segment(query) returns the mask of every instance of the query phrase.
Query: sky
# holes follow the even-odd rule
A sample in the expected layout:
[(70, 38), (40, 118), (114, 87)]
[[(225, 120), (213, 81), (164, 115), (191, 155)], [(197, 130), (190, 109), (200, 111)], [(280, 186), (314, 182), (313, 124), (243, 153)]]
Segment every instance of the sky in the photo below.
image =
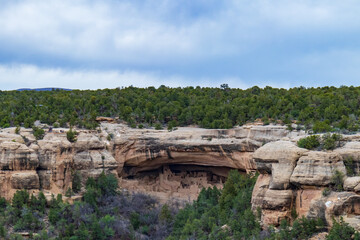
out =
[(270, 86), (279, 88), (353, 85), (360, 86), (360, 1), (356, 0), (333, 1), (329, 0), (230, 0), (224, 1), (206, 0), (55, 0), (0, 0), (0, 90), (9, 90), (21, 88), (57, 87), (77, 89), (97, 89), (123, 87), (132, 85), (138, 87), (160, 86), (181, 87), (192, 86), (217, 87), (226, 82), (230, 87), (245, 89), (256, 85), (260, 87)]

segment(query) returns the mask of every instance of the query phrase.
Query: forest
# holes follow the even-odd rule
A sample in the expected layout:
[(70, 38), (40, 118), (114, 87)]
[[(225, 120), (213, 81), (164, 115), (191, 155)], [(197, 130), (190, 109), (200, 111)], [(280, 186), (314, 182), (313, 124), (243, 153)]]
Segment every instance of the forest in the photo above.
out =
[(311, 129), (315, 132), (341, 131), (347, 133), (359, 130), (360, 102), (360, 87), (351, 86), (311, 88), (299, 87), (287, 89), (281, 89), (269, 87), (261, 88), (255, 86), (246, 90), (231, 88), (226, 84), (222, 84), (220, 88), (203, 88), (199, 87), (171, 88), (165, 86), (142, 88), (129, 87), (123, 88), (96, 90), (67, 90), (55, 89), (51, 91), (0, 91), (0, 127), (4, 128), (17, 126), (32, 127), (33, 123), (38, 120), (54, 127), (76, 126), (80, 128), (94, 129), (99, 124), (95, 121), (97, 116), (116, 117), (133, 127), (156, 127), (160, 129), (164, 127), (171, 129), (177, 126), (183, 126), (194, 125), (206, 128), (228, 128), (261, 119), (265, 125), (274, 122), (286, 124), (290, 127), (290, 123), (297, 122), (306, 130)]
[[(22, 240), (23, 238), (20, 232), (27, 232), (30, 239), (44, 240), (51, 239), (77, 240), (138, 239), (165, 239), (169, 240), (206, 239), (220, 240), (243, 239), (265, 239), (272, 240), (307, 239), (317, 233), (328, 231), (322, 219), (308, 219), (304, 217), (298, 218), (296, 214), (292, 214), (292, 219), (282, 220), (280, 227), (276, 230), (273, 226), (263, 231), (260, 226), (261, 209), (251, 210), (251, 195), (257, 176), (240, 174), (237, 170), (231, 170), (223, 189), (211, 188), (203, 189), (196, 200), (181, 207), (177, 202), (162, 204), (152, 197), (139, 193), (130, 193), (119, 190), (116, 177), (102, 173), (98, 179), (88, 178), (84, 187), (79, 182), (67, 191), (66, 195), (71, 197), (72, 191), (79, 191), (84, 188), (84, 193), (82, 199), (71, 204), (63, 200), (63, 195), (52, 196), (50, 203), (41, 191), (36, 195), (31, 195), (25, 190), (17, 191), (10, 203), (3, 198), (0, 198), (0, 239)], [(348, 239), (360, 240), (360, 234), (341, 220), (339, 222), (335, 221), (327, 236), (327, 240)]]

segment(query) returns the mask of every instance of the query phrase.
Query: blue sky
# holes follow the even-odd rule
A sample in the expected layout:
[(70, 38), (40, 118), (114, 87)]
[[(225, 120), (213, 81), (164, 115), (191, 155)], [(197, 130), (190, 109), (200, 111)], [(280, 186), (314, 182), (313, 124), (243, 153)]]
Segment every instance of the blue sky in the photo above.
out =
[(45, 1), (41, 0), (0, 0), (0, 89), (5, 90), (21, 88), (54, 87), (85, 89), (112, 88), (131, 85), (141, 87), (166, 85), (174, 87), (183, 86), (206, 86), (217, 87), (224, 83), (228, 83), (230, 87), (247, 88), (256, 85), (261, 87), (268, 86), (288, 88), (298, 86), (314, 87), (321, 86), (360, 85), (360, 2), (353, 0), (336, 1), (324, 0), (280, 0), (276, 1), (244, 0), (233, 1), (197, 0), (160, 0), (156, 1), (124, 0), (80, 0), (76, 1), (64, 0)]

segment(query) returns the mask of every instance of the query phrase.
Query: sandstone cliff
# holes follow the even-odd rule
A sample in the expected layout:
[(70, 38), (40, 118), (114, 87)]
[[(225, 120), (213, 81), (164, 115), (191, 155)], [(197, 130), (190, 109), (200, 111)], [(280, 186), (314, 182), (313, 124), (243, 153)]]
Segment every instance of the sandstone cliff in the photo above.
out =
[(260, 171), (260, 175), (255, 186), (252, 199), (253, 209), (262, 208), (262, 223), (265, 227), (271, 224), (276, 225), (284, 218), (291, 218), (291, 211), (295, 211), (301, 216), (320, 217), (330, 224), (332, 216), (341, 217), (359, 230), (360, 200), (360, 177), (346, 177), (344, 184), (344, 192), (333, 192), (327, 196), (323, 196), (322, 191), (331, 184), (331, 177), (335, 170), (346, 173), (345, 162), (351, 157), (356, 176), (360, 171), (360, 135), (345, 136), (346, 144), (341, 148), (329, 152), (311, 151), (296, 147), (296, 141), (304, 132), (290, 132), (283, 126), (245, 126), (227, 130), (205, 129), (186, 127), (174, 131), (145, 129), (132, 129), (120, 124), (103, 123), (98, 131), (78, 130), (79, 134), (75, 143), (70, 143), (66, 137), (66, 129), (55, 129), (51, 132), (47, 132), (44, 139), (36, 141), (30, 129), (21, 128), (20, 134), (15, 134), (14, 128), (0, 130), (0, 195), (10, 199), (17, 189), (26, 189), (31, 192), (44, 191), (46, 195), (65, 193), (68, 188), (72, 186), (72, 178), (75, 172), (81, 173), (83, 183), (89, 177), (98, 177), (103, 171), (113, 173), (119, 178), (121, 187), (130, 191), (142, 191), (156, 196), (164, 201), (173, 198), (187, 200), (195, 200), (202, 187), (216, 186), (221, 187), (230, 169), (237, 169), (245, 173)]
[[(351, 156), (355, 172), (358, 175), (359, 148), (359, 142), (347, 142), (344, 147), (331, 151), (311, 151), (297, 147), (294, 142), (286, 141), (275, 141), (267, 144), (255, 151), (254, 158), (257, 168), (261, 172), (254, 189), (252, 199), (252, 204), (254, 212), (257, 208), (262, 208), (262, 223), (265, 227), (269, 225), (278, 225), (283, 218), (291, 219), (291, 213), (295, 211), (300, 216), (304, 216), (314, 218), (320, 217), (331, 226), (333, 217), (338, 218), (343, 217), (345, 221), (358, 230), (360, 229), (360, 195), (356, 194), (360, 191), (360, 177), (347, 177), (345, 161), (347, 157)], [(343, 173), (345, 177), (343, 192), (331, 192), (329, 195), (323, 194), (324, 188), (331, 188), (331, 180), (336, 170)]]
[(115, 173), (119, 178), (121, 187), (133, 191), (143, 191), (155, 195), (164, 200), (174, 197), (189, 200), (195, 199), (201, 188), (216, 185), (221, 186), (230, 169), (238, 169), (244, 172), (256, 171), (256, 166), (252, 157), (253, 152), (265, 143), (288, 137), (299, 133), (289, 133), (284, 126), (248, 126), (225, 130), (214, 130), (186, 127), (171, 132), (164, 130), (140, 129), (132, 129), (122, 124), (101, 123), (101, 130), (94, 131), (78, 130), (79, 134), (75, 143), (70, 143), (65, 136), (68, 129), (54, 129), (50, 132), (46, 132), (45, 137), (41, 140), (36, 141), (30, 129), (21, 128), (19, 134), (15, 134), (14, 128), (0, 130), (0, 195), (10, 199), (17, 189), (27, 189), (34, 192), (40, 190), (45, 191), (48, 195), (60, 193), (64, 194), (72, 184), (72, 177), (76, 170), (81, 174), (83, 182), (90, 176), (97, 177), (102, 171)]

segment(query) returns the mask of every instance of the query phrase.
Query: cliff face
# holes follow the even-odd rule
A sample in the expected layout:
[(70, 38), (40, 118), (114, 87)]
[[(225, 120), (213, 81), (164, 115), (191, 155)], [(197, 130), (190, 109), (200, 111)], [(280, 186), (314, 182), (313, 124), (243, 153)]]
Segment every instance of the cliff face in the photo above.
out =
[[(252, 199), (252, 205), (254, 210), (258, 208), (262, 208), (262, 222), (266, 228), (269, 224), (278, 225), (282, 219), (286, 218), (291, 219), (291, 212), (296, 211), (299, 216), (303, 216), (314, 218), (320, 217), (331, 226), (332, 222), (332, 217), (338, 218), (342, 217), (356, 229), (360, 229), (360, 222), (359, 218), (360, 212), (360, 177), (347, 177), (346, 167), (345, 164), (350, 156), (353, 162), (351, 167), (355, 170), (355, 174), (359, 174), (358, 167), (353, 168), (353, 166), (359, 166), (360, 156), (360, 142), (352, 142), (346, 143), (344, 147), (331, 151), (324, 152), (316, 151), (309, 151), (305, 149), (298, 148), (293, 142), (285, 141), (278, 141), (269, 143), (263, 146), (256, 151), (253, 156), (257, 169), (261, 172), (254, 189)], [(331, 188), (331, 180), (336, 170), (343, 173), (345, 176), (344, 187), (345, 191), (339, 192), (331, 192), (329, 196), (324, 196), (323, 192), (325, 188)]]
[(244, 172), (256, 171), (256, 166), (252, 157), (253, 152), (265, 143), (287, 137), (289, 134), (285, 127), (277, 126), (256, 126), (244, 127), (227, 130), (211, 130), (195, 128), (180, 128), (175, 131), (169, 132), (165, 130), (132, 129), (120, 124), (103, 123), (100, 131), (80, 131), (76, 143), (70, 143), (66, 138), (66, 129), (55, 129), (51, 132), (47, 132), (43, 139), (36, 141), (30, 129), (21, 129), (19, 134), (15, 134), (15, 128), (3, 129), (0, 133), (0, 195), (10, 199), (17, 189), (27, 189), (34, 192), (41, 190), (48, 194), (64, 193), (72, 184), (72, 176), (76, 170), (80, 173), (84, 183), (89, 176), (96, 177), (100, 175), (102, 171), (114, 173), (119, 178), (121, 187), (134, 191), (143, 191), (157, 196), (164, 201), (172, 197), (190, 200), (195, 199), (201, 188), (217, 185), (220, 187), (230, 169), (238, 169)]
[(359, 228), (360, 202), (360, 177), (345, 177), (344, 192), (333, 192), (327, 196), (323, 196), (322, 191), (331, 184), (331, 178), (335, 170), (346, 173), (345, 163), (349, 158), (353, 159), (352, 167), (358, 176), (360, 166), (360, 147), (359, 136), (346, 136), (347, 143), (341, 148), (329, 152), (310, 151), (296, 147), (295, 143), (301, 132), (290, 132), (281, 126), (248, 126), (225, 130), (214, 130), (194, 128), (183, 128), (170, 132), (164, 130), (132, 129), (120, 124), (102, 123), (100, 131), (79, 131), (78, 140), (71, 144), (66, 138), (66, 129), (55, 129), (51, 132), (47, 132), (44, 139), (36, 141), (30, 130), (21, 128), (20, 134), (15, 134), (14, 128), (0, 130), (0, 195), (10, 199), (18, 189), (27, 189), (32, 192), (43, 191), (48, 195), (60, 193), (65, 194), (66, 190), (72, 186), (72, 177), (76, 171), (81, 174), (83, 183), (89, 177), (97, 177), (103, 172), (113, 173), (119, 178), (120, 186), (130, 191), (139, 191), (154, 195), (164, 201), (173, 198), (187, 200), (194, 200), (203, 187), (216, 186), (221, 187), (230, 169), (237, 169), (243, 172), (253, 172), (257, 170), (261, 173), (254, 188), (252, 200), (253, 209), (262, 208), (262, 222), (265, 227), (271, 224), (278, 225), (283, 218), (291, 218), (291, 211), (296, 211), (300, 216), (321, 217), (330, 224), (333, 216), (337, 217), (341, 216), (355, 228)]
[(72, 174), (78, 170), (83, 176), (84, 181), (89, 176), (98, 176), (104, 170), (108, 172), (114, 171), (118, 165), (111, 153), (105, 149), (105, 145), (96, 134), (85, 132), (81, 132), (76, 143), (72, 144), (66, 139), (66, 133), (62, 130), (58, 132), (47, 133), (43, 140), (36, 141), (30, 130), (25, 129), (21, 129), (20, 135), (12, 133), (14, 129), (5, 129), (0, 135), (0, 195), (9, 199), (19, 189), (27, 189), (34, 192), (41, 190), (49, 194), (65, 193), (71, 185)]

